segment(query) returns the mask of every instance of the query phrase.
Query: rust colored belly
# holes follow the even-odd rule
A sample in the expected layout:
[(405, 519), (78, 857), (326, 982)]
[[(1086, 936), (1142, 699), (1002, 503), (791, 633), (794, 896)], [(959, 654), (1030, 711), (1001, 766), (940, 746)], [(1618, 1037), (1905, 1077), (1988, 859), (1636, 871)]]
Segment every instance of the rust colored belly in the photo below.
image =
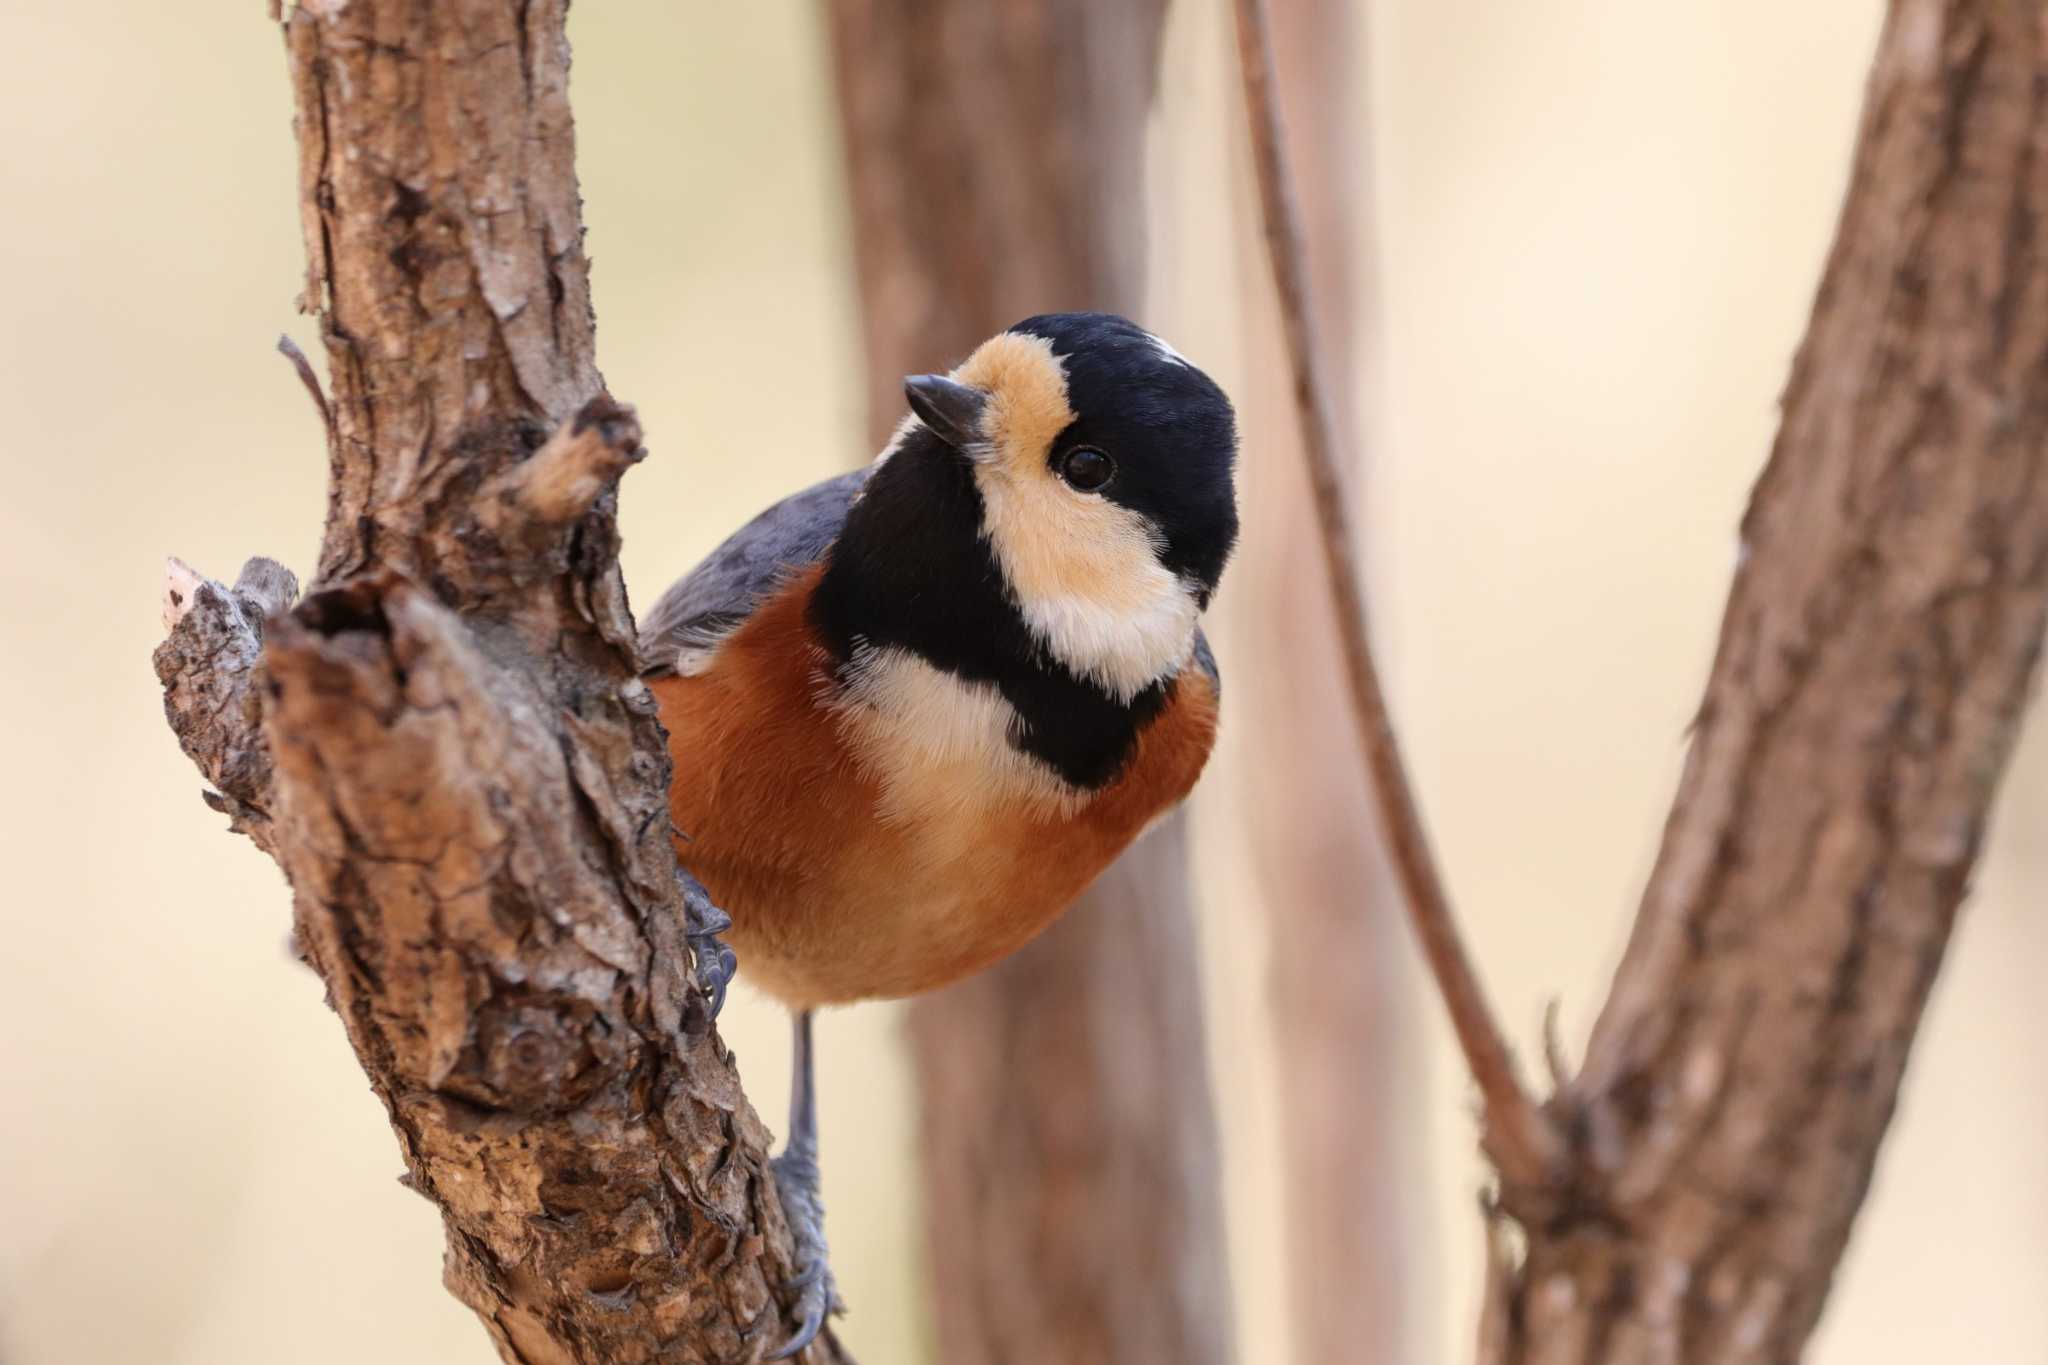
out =
[(678, 855), (735, 921), (729, 938), (739, 957), (741, 979), (797, 1008), (911, 994), (945, 985), (1014, 951), (1044, 929), (1150, 822), (1186, 795), (1207, 759), (1216, 727), (1215, 692), (1207, 677), (1191, 669), (1138, 740), (1132, 760), (1114, 785), (1056, 802), (1026, 799), (1016, 788), (1013, 753), (982, 766), (971, 753), (949, 750), (942, 765), (885, 773), (876, 756), (891, 757), (885, 716), (852, 716), (827, 701), (826, 659), (801, 610), (813, 578), (805, 575), (758, 610), (699, 675), (652, 680), (677, 767), (671, 797)]

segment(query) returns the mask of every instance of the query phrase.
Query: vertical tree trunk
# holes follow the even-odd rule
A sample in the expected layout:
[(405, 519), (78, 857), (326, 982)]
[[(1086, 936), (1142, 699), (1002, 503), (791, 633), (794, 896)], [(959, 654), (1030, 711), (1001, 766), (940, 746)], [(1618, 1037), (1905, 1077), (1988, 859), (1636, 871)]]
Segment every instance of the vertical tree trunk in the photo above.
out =
[[(1270, 990), (1281, 1101), (1288, 1288), (1295, 1357), (1302, 1362), (1390, 1362), (1400, 1359), (1404, 1275), (1419, 1249), (1403, 1224), (1404, 1116), (1398, 1097), (1404, 1060), (1400, 1022), (1420, 1003), (1363, 773), (1346, 736), (1353, 724), (1316, 533), (1316, 516), (1300, 450), (1293, 399), (1265, 270), (1247, 272), (1248, 314), (1255, 322), (1245, 428), (1258, 434), (1256, 467), (1246, 481), (1246, 536), (1237, 566), (1231, 636), (1243, 744), (1258, 757), (1246, 765), (1244, 811), (1270, 931)], [(1372, 184), (1366, 138), (1358, 128), (1357, 12), (1349, 0), (1272, 0), (1272, 31), (1283, 127), (1299, 187), (1316, 330), (1334, 386), (1331, 405), (1352, 453), (1363, 444), (1356, 360), (1374, 350), (1374, 321), (1358, 314), (1355, 286), (1373, 265), (1358, 249), (1360, 220), (1370, 223)], [(1264, 255), (1255, 202), (1240, 223), (1251, 252)]]
[[(783, 1333), (775, 1292), (796, 1270), (757, 1120), (692, 982), (668, 813), (669, 757), (652, 696), (639, 678), (635, 631), (617, 561), (616, 479), (641, 454), (638, 422), (605, 394), (597, 369), (567, 90), (566, 0), (352, 0), (296, 6), (284, 26), (295, 98), (308, 310), (319, 314), (334, 390), (321, 404), (332, 475), (314, 590), (294, 608), (291, 575), (256, 559), (232, 588), (173, 565), (165, 603), (169, 637), (155, 656), (171, 726), (216, 790), (210, 799), (283, 866), (293, 888), (296, 940), (318, 973), (397, 1135), (409, 1185), (438, 1208), (448, 1234), (443, 1278), (516, 1365), (678, 1365), (739, 1359)], [(808, 1358), (842, 1359), (828, 1336)]]
[[(941, 1358), (950, 1365), (1168, 1361), (1195, 1365), (1228, 1360), (1231, 1334), (1218, 1175), (1181, 817), (1133, 847), (1047, 936), (995, 970), (911, 1006), (910, 1031), (920, 1080), (928, 1226)], [(1036, 312), (1081, 308), (1137, 312), (1143, 272), (1143, 147), (1163, 19), (1163, 1), (1006, 0), (966, 6), (927, 0), (834, 0), (831, 15), (846, 139), (870, 385), (871, 430), (879, 440), (901, 413), (901, 376), (950, 364), (997, 330)]]

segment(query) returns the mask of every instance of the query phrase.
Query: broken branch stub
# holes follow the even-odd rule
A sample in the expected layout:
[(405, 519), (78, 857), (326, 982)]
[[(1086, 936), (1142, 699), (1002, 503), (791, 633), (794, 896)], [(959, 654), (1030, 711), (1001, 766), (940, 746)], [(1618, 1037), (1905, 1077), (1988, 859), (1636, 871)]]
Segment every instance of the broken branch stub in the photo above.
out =
[(482, 1318), (508, 1361), (725, 1360), (781, 1333), (773, 1286), (795, 1273), (766, 1162), (768, 1141), (690, 981), (680, 886), (669, 840), (666, 746), (652, 694), (639, 679), (623, 599), (604, 590), (617, 579), (610, 485), (640, 450), (631, 412), (600, 398), (420, 539), (444, 571), (435, 590), (389, 568), (361, 574), (298, 601), (292, 577), (270, 561), (253, 560), (232, 589), (171, 562), (164, 605), (172, 631), (156, 656), (172, 725), (239, 827), (279, 861), (294, 888), (295, 939), (321, 977), (402, 1143), (410, 1185), (440, 1206), (450, 1231), (446, 1282)]
[(266, 652), (266, 731), (276, 756), (279, 817), (300, 935), (401, 1135), (415, 1185), (441, 1205), (451, 1228), (448, 1283), (522, 1358), (552, 1359), (529, 1339), (572, 1336), (590, 1345), (565, 1360), (671, 1359), (664, 1342), (697, 1341), (713, 1360), (741, 1350), (741, 1333), (717, 1325), (776, 1322), (764, 1277), (742, 1257), (707, 1273), (680, 1250), (734, 1252), (754, 1218), (767, 1141), (712, 1033), (691, 1034), (666, 823), (602, 777), (634, 735), (655, 726), (652, 698), (636, 680), (573, 711), (574, 739), (554, 727), (550, 701), (522, 671), (495, 663), (458, 617), (416, 585), (389, 574), (316, 595), (276, 626)]
[(561, 526), (582, 515), (605, 489), (611, 486), (625, 470), (644, 457), (637, 417), (632, 408), (601, 397), (590, 403), (528, 459), (512, 467), (497, 481), (494, 491), (504, 504), (496, 520), (514, 526), (524, 523), (537, 529)]
[(289, 570), (271, 560), (253, 557), (244, 566), (233, 587), (205, 578), (176, 558), (167, 561), (162, 610), (168, 635), (152, 657), (163, 690), (166, 717), (182, 748), (212, 786), (205, 796), (209, 805), (229, 815), (232, 829), (246, 834), (266, 852), (277, 855), (271, 836), (271, 759), (260, 732), (260, 704), (254, 685), (267, 619), (288, 607), (297, 596), (298, 582)]

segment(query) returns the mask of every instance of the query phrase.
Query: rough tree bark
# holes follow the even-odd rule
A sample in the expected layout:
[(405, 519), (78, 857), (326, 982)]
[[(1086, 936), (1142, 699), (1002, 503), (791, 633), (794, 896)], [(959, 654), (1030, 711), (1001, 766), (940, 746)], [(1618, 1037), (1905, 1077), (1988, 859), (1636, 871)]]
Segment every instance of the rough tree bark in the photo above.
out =
[(1807, 334), (1785, 391), (1781, 429), (1742, 526), (1743, 551), (1679, 791), (1625, 957), (1578, 1073), (1550, 1104), (1573, 1141), (1563, 1184), (1502, 1191), (1527, 1247), (1515, 1258), (1501, 1236), (1481, 1355), (1486, 1362), (1777, 1362), (1795, 1360), (1815, 1325), (1866, 1190), (1926, 998), (1942, 959), (2035, 673), (2048, 595), (2048, 275), (2048, 37), (2041, 5), (1982, 0), (1894, 0), (1870, 80), (1849, 191)]
[[(795, 1269), (765, 1158), (768, 1140), (692, 985), (665, 799), (670, 767), (651, 696), (637, 678), (634, 629), (616, 559), (615, 480), (641, 453), (633, 415), (608, 399), (596, 368), (566, 82), (565, 0), (307, 0), (283, 22), (295, 95), (309, 309), (319, 314), (334, 387), (325, 415), (333, 480), (313, 590), (294, 607), (291, 575), (259, 559), (232, 589), (174, 568), (165, 603), (171, 634), (156, 656), (170, 722), (236, 825), (277, 858), (292, 884), (297, 943), (321, 976), (398, 1137), (410, 1184), (443, 1213), (448, 1287), (477, 1312), (504, 1360), (534, 1364), (733, 1361), (782, 1334), (771, 1290)], [(828, 1340), (810, 1359), (839, 1359)]]
[[(1403, 1220), (1406, 1187), (1388, 1173), (1413, 1168), (1398, 1091), (1405, 1062), (1403, 1021), (1420, 1005), (1364, 777), (1349, 745), (1331, 742), (1354, 723), (1337, 682), (1344, 674), (1316, 538), (1313, 498), (1300, 458), (1291, 390), (1263, 269), (1246, 275), (1250, 380), (1240, 402), (1257, 462), (1246, 481), (1244, 542), (1237, 565), (1229, 640), (1242, 744), (1257, 758), (1244, 769), (1244, 818), (1269, 926), (1269, 989), (1280, 1100), (1288, 1296), (1295, 1359), (1307, 1363), (1401, 1359), (1405, 1273), (1418, 1248)], [(1360, 356), (1370, 373), (1377, 337), (1369, 305), (1361, 317), (1355, 286), (1373, 264), (1358, 227), (1372, 221), (1370, 160), (1357, 117), (1357, 33), (1364, 20), (1348, 0), (1273, 0), (1272, 31), (1279, 103), (1298, 183), (1316, 332), (1335, 383), (1329, 396), (1354, 490), (1361, 474)], [(1240, 217), (1258, 251), (1255, 202)]]
[[(910, 1031), (920, 1083), (926, 1208), (940, 1356), (948, 1365), (1229, 1360), (1231, 1329), (1218, 1178), (1182, 820), (1177, 817), (1129, 851), (1049, 934), (999, 968), (911, 1006)], [(870, 429), (879, 441), (901, 413), (901, 376), (951, 363), (988, 335), (1035, 312), (1088, 307), (1136, 313), (1143, 279), (1143, 147), (1163, 19), (1163, 0), (1109, 6), (1084, 0), (1008, 0), (977, 6), (918, 0), (834, 0), (831, 16), (850, 177), (870, 390)]]

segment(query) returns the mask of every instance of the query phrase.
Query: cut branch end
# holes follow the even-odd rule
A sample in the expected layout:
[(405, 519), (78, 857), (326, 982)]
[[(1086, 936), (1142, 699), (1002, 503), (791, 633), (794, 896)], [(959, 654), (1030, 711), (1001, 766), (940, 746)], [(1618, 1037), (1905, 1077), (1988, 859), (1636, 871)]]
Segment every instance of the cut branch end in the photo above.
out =
[(166, 633), (172, 632), (194, 607), (199, 588), (208, 581), (190, 566), (175, 556), (166, 556), (161, 600), (161, 622)]

